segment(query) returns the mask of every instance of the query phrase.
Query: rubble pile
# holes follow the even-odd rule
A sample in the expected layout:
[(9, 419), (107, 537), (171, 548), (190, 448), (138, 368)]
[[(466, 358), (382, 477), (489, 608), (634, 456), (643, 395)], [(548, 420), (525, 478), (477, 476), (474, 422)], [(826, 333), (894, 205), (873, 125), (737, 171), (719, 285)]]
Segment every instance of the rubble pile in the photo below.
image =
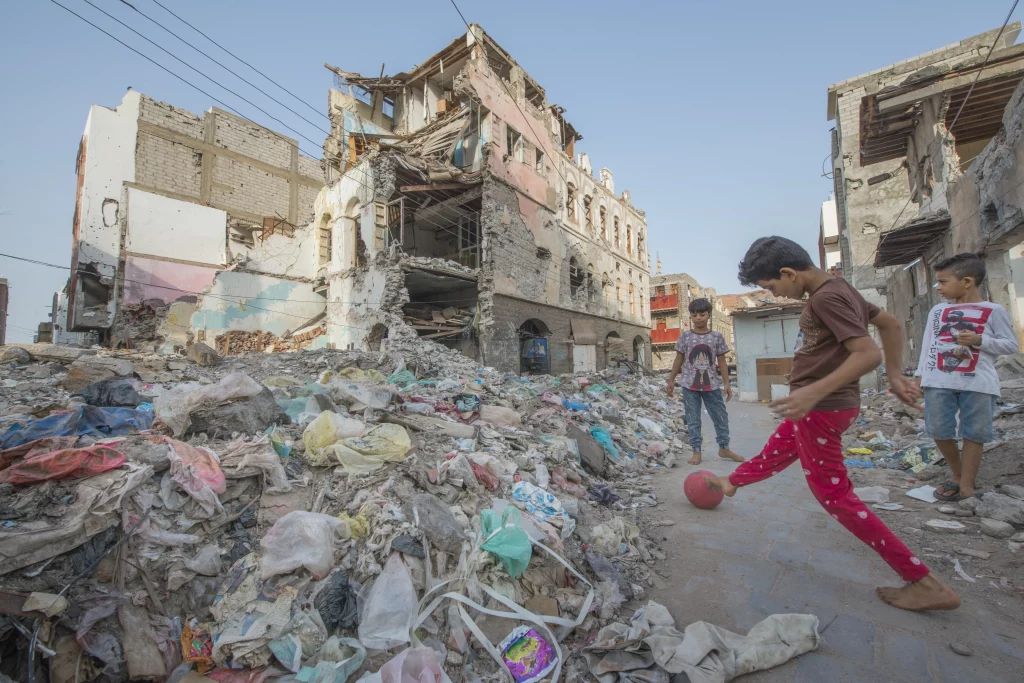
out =
[(588, 672), (585, 647), (603, 627), (630, 620), (619, 608), (644, 601), (646, 589), (665, 584), (652, 565), (666, 556), (651, 536), (652, 476), (687, 453), (680, 403), (659, 399), (660, 381), (608, 371), (589, 375), (520, 377), (498, 373), (440, 345), (412, 337), (386, 340), (380, 353), (326, 350), (218, 356), (208, 346), (184, 357), (98, 350), (59, 350), (44, 344), (4, 349), (0, 359), (0, 680), (72, 681), (421, 681), (555, 680)]

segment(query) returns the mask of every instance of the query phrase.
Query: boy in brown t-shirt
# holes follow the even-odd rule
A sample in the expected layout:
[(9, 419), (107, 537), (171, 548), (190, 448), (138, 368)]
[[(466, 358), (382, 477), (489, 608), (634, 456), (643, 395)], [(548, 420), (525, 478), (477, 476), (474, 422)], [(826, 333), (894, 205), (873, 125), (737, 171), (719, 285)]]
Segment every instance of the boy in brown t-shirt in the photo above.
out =
[(889, 604), (908, 610), (956, 609), (960, 603), (958, 596), (932, 573), (854, 493), (844, 465), (841, 436), (856, 420), (859, 413), (859, 378), (879, 366), (883, 356), (868, 333), (868, 323), (877, 327), (882, 341), (892, 392), (907, 404), (917, 406), (921, 391), (897, 371), (901, 366), (902, 330), (898, 319), (864, 300), (850, 284), (815, 267), (805, 249), (783, 237), (767, 237), (754, 241), (740, 265), (739, 278), (742, 284), (763, 287), (776, 295), (797, 299), (809, 296), (799, 322), (804, 344), (795, 352), (789, 396), (770, 404), (784, 419), (761, 452), (726, 477), (708, 478), (709, 483), (731, 497), (741, 487), (769, 478), (799, 459), (810, 489), (824, 509), (862, 541), (870, 545), (908, 584), (901, 588), (878, 588), (878, 596)]

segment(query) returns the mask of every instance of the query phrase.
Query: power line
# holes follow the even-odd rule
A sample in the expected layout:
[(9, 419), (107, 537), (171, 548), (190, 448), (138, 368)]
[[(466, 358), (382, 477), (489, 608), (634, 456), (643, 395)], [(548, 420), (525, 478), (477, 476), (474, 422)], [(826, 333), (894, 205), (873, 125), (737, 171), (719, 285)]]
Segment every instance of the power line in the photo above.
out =
[[(119, 0), (124, 4), (149, 21), (173, 36), (186, 45), (238, 78), (299, 118), (327, 135), (331, 135), (330, 131), (325, 130), (315, 123), (309, 120), (259, 87), (197, 47), (192, 44), (159, 22), (149, 16), (125, 0)], [(330, 117), (317, 110), (313, 110), (329, 120)]]
[(288, 90), (282, 85), (275, 81), (258, 69), (236, 55), (220, 44), (215, 41), (205, 33), (175, 13), (157, 0), (153, 0), (154, 4), (159, 6), (178, 20), (195, 31), (229, 55), (262, 76), (267, 80), (308, 107), (315, 112), (329, 119), (330, 118), (301, 98)]
[[(947, 127), (939, 146), (942, 147), (947, 142), (958, 119), (970, 97), (983, 72), (996, 48), (1003, 33), (1020, 0), (1014, 1), (992, 45), (979, 68), (971, 85), (959, 107), (957, 112), (951, 124)], [(913, 200), (914, 195), (912, 193), (887, 232), (891, 231), (898, 223), (903, 214)], [(860, 266), (862, 266), (877, 253), (877, 244), (875, 249)]]
[[(133, 47), (129, 45), (99, 26), (55, 0), (48, 0), (109, 37), (128, 49), (212, 100), (243, 119), (255, 125), (259, 125), (220, 99), (208, 93), (204, 90)], [(317, 155), (309, 155), (315, 159)]]
[(91, 2), (91, 0), (82, 0), (87, 4), (137, 35), (185, 66), (229, 93), (240, 99), (297, 135), (312, 144), (317, 145), (318, 143), (274, 116), (250, 100), (212, 78), (143, 34)]

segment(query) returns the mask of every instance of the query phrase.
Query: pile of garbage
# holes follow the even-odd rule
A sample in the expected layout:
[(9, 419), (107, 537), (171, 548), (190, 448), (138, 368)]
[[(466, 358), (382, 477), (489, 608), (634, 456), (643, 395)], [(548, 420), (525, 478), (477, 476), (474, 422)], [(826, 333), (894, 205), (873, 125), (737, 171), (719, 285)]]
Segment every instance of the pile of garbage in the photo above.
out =
[(33, 345), (0, 348), (0, 680), (66, 683), (100, 680), (262, 682), (559, 680), (599, 666), (590, 644), (626, 603), (642, 604), (647, 589), (661, 582), (652, 565), (666, 555), (644, 532), (648, 511), (657, 504), (651, 477), (687, 454), (681, 404), (665, 399), (660, 380), (608, 371), (586, 375), (522, 377), (498, 373), (438, 344), (413, 338), (386, 340), (383, 352), (323, 350), (224, 357), (196, 343), (187, 358)]

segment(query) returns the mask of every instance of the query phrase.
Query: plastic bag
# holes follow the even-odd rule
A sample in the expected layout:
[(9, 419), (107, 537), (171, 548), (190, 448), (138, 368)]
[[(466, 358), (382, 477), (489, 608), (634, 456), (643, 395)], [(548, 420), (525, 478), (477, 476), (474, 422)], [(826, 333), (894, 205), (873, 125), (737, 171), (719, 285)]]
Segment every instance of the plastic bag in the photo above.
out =
[(165, 437), (158, 437), (155, 442), (169, 445), (170, 475), (181, 488), (201, 505), (208, 515), (223, 511), (218, 495), (226, 492), (226, 481), (215, 452), (201, 446), (195, 447), (181, 441)]
[(664, 436), (664, 428), (656, 422), (647, 418), (642, 417), (637, 419), (637, 423), (646, 431), (651, 434), (660, 439)]
[(359, 640), (370, 650), (385, 650), (395, 646), (410, 642), (410, 626), (418, 611), (418, 599), (411, 577), (400, 553), (396, 552), (391, 555), (382, 572), (371, 588), (358, 629)]
[(123, 453), (106, 446), (96, 445), (88, 448), (66, 449), (29, 455), (0, 472), (0, 482), (16, 485), (34, 484), (49, 480), (88, 478), (123, 465), (127, 460)]
[(349, 581), (349, 573), (344, 570), (337, 570), (329, 576), (314, 597), (314, 605), (329, 632), (338, 629), (350, 629), (355, 627), (358, 621), (357, 600), (359, 585)]
[(386, 388), (369, 386), (357, 383), (343, 382), (334, 379), (329, 386), (333, 397), (340, 402), (348, 406), (351, 411), (361, 411), (367, 407), (380, 410), (386, 408), (390, 403), (393, 397), (394, 388)]
[(532, 547), (528, 535), (520, 527), (522, 517), (516, 508), (509, 506), (503, 512), (500, 518), (494, 510), (486, 509), (481, 512), (482, 532), (485, 539), (480, 547), (497, 556), (512, 579), (516, 578), (526, 570), (532, 557)]
[(299, 672), (295, 679), (307, 683), (344, 683), (361, 667), (366, 657), (366, 649), (357, 639), (332, 636), (324, 644)]
[(336, 465), (344, 472), (350, 475), (360, 475), (373, 472), (383, 465), (385, 461), (376, 457), (364, 455), (340, 443), (323, 448), (317, 455), (306, 455), (311, 463), (317, 466), (327, 466)]
[(500, 406), (486, 405), (479, 406), (479, 419), (493, 425), (509, 427), (514, 426), (520, 426), (522, 423), (521, 416), (516, 410)]
[(550, 473), (546, 465), (542, 461), (535, 464), (535, 472), (534, 472), (537, 485), (541, 488), (547, 490), (551, 481)]
[(88, 436), (99, 439), (151, 429), (153, 421), (153, 414), (128, 408), (103, 408), (87, 405), (69, 412), (53, 414), (44, 418), (13, 424), (0, 438), (0, 450), (8, 450), (43, 438), (63, 436)]
[(604, 427), (593, 424), (590, 428), (590, 434), (601, 446), (609, 457), (616, 463), (619, 461), (620, 455), (618, 450), (608, 429)]
[(394, 384), (400, 386), (407, 386), (416, 382), (417, 380), (414, 374), (410, 371), (406, 369), (401, 369), (396, 371), (387, 379), (388, 383)]
[(346, 417), (330, 411), (324, 411), (306, 427), (303, 433), (303, 441), (306, 447), (307, 457), (313, 458), (320, 449), (339, 442), (346, 438), (363, 436), (366, 430), (364, 423), (356, 419)]
[(500, 479), (495, 474), (485, 467), (472, 461), (470, 464), (477, 481), (489, 491), (496, 491), (500, 486)]
[(188, 424), (189, 414), (200, 408), (233, 400), (255, 396), (263, 391), (263, 386), (243, 373), (231, 373), (214, 385), (202, 386), (195, 384), (180, 385), (164, 395), (157, 397), (154, 406), (156, 415), (172, 430), (173, 435), (177, 437), (183, 434)]
[(131, 380), (119, 379), (111, 379), (97, 382), (88, 385), (70, 395), (74, 397), (79, 397), (89, 405), (105, 407), (138, 407), (142, 401)]
[(591, 544), (597, 550), (607, 557), (614, 557), (628, 551), (628, 545), (636, 541), (639, 536), (639, 529), (636, 525), (616, 517), (604, 523), (593, 527)]
[(339, 519), (326, 515), (303, 511), (293, 511), (278, 519), (259, 543), (263, 550), (261, 560), (263, 579), (282, 574), (286, 574), (300, 567), (308, 569), (315, 579), (322, 579), (332, 570), (335, 542), (335, 530), (343, 523)]
[(379, 674), (381, 683), (440, 683), (447, 678), (442, 671), (436, 651), (428, 647), (413, 647), (403, 651), (381, 667)]
[(199, 574), (206, 576), (218, 576), (222, 570), (222, 562), (219, 547), (215, 544), (210, 544), (200, 549), (194, 558), (186, 561), (185, 566), (189, 569)]
[(375, 426), (366, 432), (365, 436), (343, 439), (344, 445), (353, 450), (364, 455), (378, 458), (385, 461), (398, 462), (405, 460), (406, 455), (412, 446), (410, 437), (405, 428), (399, 425), (388, 423), (383, 423)]
[(557, 655), (546, 639), (529, 626), (521, 626), (516, 628), (499, 644), (498, 648), (507, 667), (515, 683), (539, 683), (553, 671), (558, 662)]

